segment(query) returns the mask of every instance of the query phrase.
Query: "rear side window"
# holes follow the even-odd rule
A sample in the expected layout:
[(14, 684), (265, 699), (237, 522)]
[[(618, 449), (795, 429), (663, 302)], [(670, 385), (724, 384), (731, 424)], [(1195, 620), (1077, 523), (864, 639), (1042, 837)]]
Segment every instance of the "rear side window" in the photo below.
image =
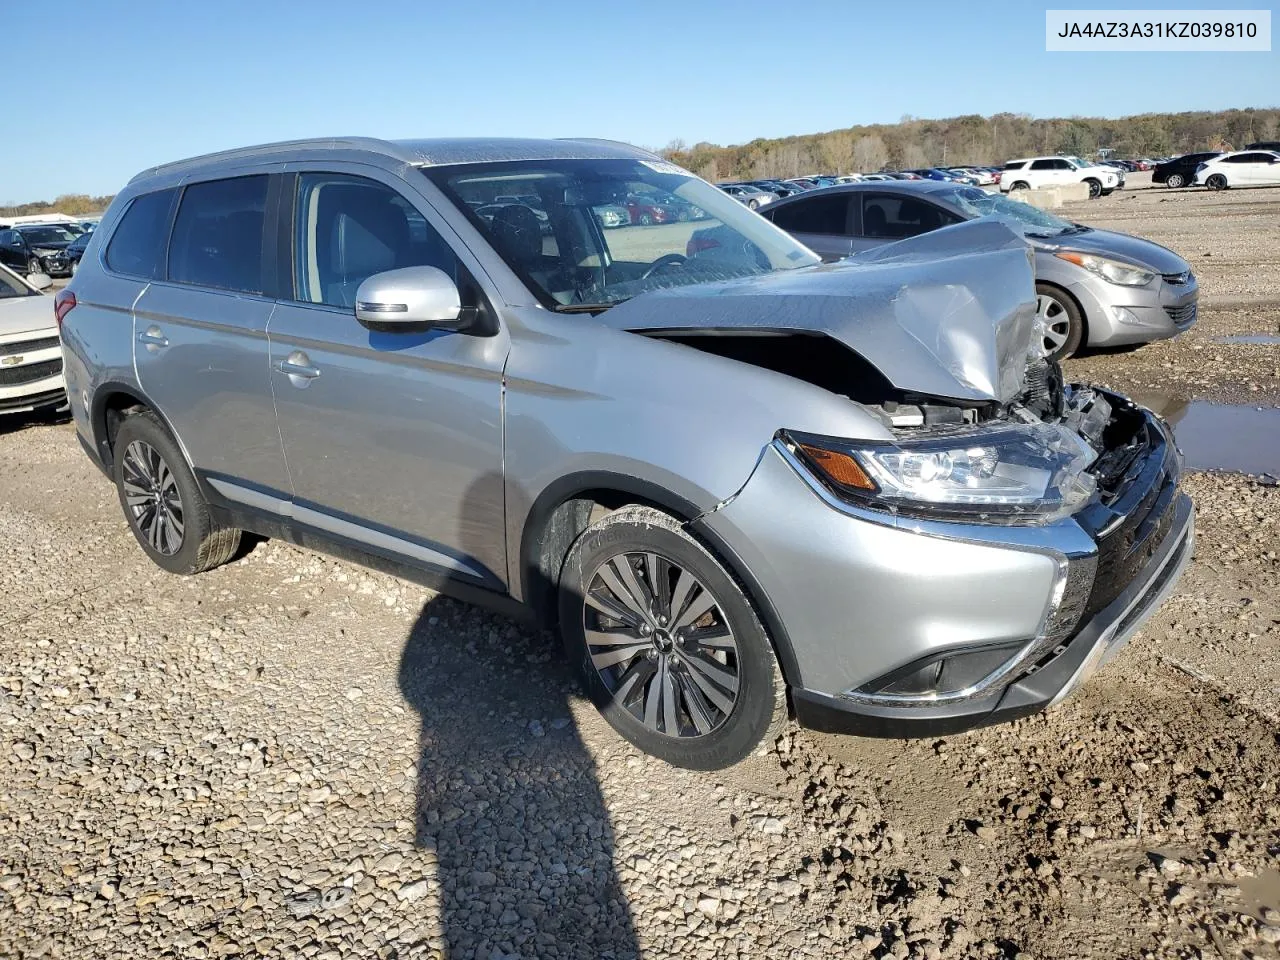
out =
[(786, 205), (777, 209), (772, 216), (774, 223), (787, 232), (832, 235), (846, 235), (846, 229), (849, 194), (841, 193), (833, 195), (809, 197)]
[(863, 236), (870, 238), (897, 240), (915, 236), (959, 222), (959, 218), (930, 203), (911, 197), (903, 197), (881, 194), (865, 194), (863, 209)]
[(264, 222), (268, 175), (257, 175), (193, 184), (185, 187), (175, 221), (169, 255), (168, 280), (248, 293), (261, 293), (263, 289), (262, 255)]
[(1007, 170), (1015, 170), (1022, 169), (1027, 161), (1010, 161), (1005, 164), (1004, 169)]
[(133, 199), (117, 227), (108, 245), (105, 256), (107, 266), (116, 273), (144, 279), (156, 279), (162, 276), (168, 235), (169, 219), (176, 188), (139, 195)]

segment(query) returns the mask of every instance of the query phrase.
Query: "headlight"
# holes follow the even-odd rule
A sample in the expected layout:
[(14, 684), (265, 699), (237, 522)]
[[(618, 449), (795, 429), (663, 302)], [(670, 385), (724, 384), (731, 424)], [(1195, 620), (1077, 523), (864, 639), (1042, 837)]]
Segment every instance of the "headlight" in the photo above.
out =
[(1086, 470), (1098, 455), (1078, 434), (1064, 426), (1038, 423), (971, 428), (944, 438), (886, 444), (847, 441), (797, 434), (784, 434), (794, 454), (823, 482), (839, 496), (877, 509), (979, 522), (1014, 524), (1042, 524), (1074, 513), (1092, 497), (1097, 483)]
[(1101, 277), (1109, 282), (1126, 286), (1145, 286), (1155, 278), (1156, 274), (1152, 272), (1128, 263), (1091, 254), (1072, 251), (1059, 251), (1055, 255), (1059, 258), (1077, 265)]

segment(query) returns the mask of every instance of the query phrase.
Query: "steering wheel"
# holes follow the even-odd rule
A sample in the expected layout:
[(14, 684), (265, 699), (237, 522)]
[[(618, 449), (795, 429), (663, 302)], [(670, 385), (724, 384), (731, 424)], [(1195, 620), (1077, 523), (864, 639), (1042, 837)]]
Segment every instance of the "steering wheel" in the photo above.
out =
[(663, 268), (675, 266), (682, 266), (687, 262), (687, 258), (683, 255), (674, 253), (664, 255), (653, 261), (650, 265), (643, 273), (640, 279), (648, 279), (655, 273)]

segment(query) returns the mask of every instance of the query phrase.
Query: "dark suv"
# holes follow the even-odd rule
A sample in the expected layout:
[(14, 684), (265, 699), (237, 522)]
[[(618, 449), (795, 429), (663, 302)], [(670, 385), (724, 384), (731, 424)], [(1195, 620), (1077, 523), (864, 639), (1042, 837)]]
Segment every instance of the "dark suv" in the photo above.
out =
[(5, 230), (0, 230), (0, 262), (21, 274), (46, 274), (52, 276), (70, 276), (71, 269), (65, 250), (76, 237), (60, 224), (24, 224)]
[(1164, 183), (1168, 188), (1179, 188), (1190, 184), (1194, 181), (1197, 165), (1221, 155), (1221, 151), (1190, 153), (1156, 165), (1152, 174), (1152, 183)]

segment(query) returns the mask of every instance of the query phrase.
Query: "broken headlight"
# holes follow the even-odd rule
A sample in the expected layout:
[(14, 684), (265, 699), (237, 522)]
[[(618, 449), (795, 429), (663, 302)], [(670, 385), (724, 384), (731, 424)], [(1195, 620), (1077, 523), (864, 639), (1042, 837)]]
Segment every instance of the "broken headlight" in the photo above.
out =
[(1043, 523), (1072, 514), (1092, 497), (1097, 483), (1086, 470), (1098, 455), (1080, 436), (1061, 424), (1008, 423), (926, 440), (884, 444), (788, 434), (794, 452), (816, 475), (839, 495), (875, 508), (918, 514), (993, 523)]

